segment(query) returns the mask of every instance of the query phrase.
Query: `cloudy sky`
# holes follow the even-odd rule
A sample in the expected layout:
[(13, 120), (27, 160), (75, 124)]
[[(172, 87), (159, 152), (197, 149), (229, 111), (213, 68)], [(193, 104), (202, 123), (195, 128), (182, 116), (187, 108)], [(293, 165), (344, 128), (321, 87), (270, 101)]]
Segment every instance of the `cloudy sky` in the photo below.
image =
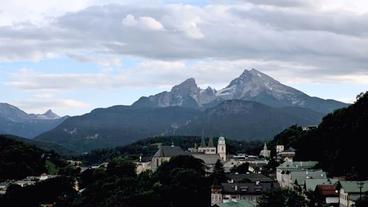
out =
[(368, 89), (368, 0), (204, 0), (179, 1), (173, 0), (73, 0), (73, 2), (62, 0), (0, 0), (0, 102), (6, 102), (17, 106), (28, 112), (41, 113), (50, 108), (60, 114), (79, 114), (87, 112), (94, 108), (122, 104), (130, 104), (141, 96), (168, 90), (173, 85), (193, 76), (201, 87), (211, 86), (220, 89), (237, 76), (246, 68), (255, 68), (286, 84), (301, 90), (310, 95), (352, 102), (357, 94)]

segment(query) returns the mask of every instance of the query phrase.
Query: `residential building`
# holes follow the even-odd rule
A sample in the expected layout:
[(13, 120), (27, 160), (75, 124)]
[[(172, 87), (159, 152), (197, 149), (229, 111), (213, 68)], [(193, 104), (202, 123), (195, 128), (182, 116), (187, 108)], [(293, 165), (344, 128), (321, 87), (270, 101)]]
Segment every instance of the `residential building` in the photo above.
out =
[(300, 171), (309, 170), (315, 167), (318, 163), (317, 161), (301, 161), (295, 162), (297, 161), (291, 162), (286, 161), (278, 166), (276, 169), (276, 177), (278, 182), (282, 188), (286, 188), (291, 187), (292, 183), (290, 173), (293, 171)]
[(336, 185), (327, 184), (323, 184), (321, 185), (317, 185), (316, 189), (315, 190), (316, 196), (322, 201), (321, 205), (335, 206), (337, 207), (339, 202), (339, 195)]
[(256, 203), (251, 201), (245, 200), (241, 200), (237, 201), (231, 201), (226, 203), (222, 203), (214, 205), (214, 207), (256, 207)]
[(361, 197), (359, 196), (364, 196), (364, 194), (368, 192), (368, 181), (340, 181), (341, 187), (339, 196), (340, 200), (340, 207), (351, 207), (355, 206), (355, 202)]
[(248, 173), (250, 174), (227, 174), (228, 180), (226, 183), (222, 183), (217, 186), (213, 186), (211, 190), (211, 205), (218, 205), (222, 203), (235, 202), (239, 201), (244, 200), (250, 201), (256, 203), (258, 198), (264, 193), (274, 188), (278, 188), (279, 186), (276, 181), (272, 180), (272, 179), (260, 174)]

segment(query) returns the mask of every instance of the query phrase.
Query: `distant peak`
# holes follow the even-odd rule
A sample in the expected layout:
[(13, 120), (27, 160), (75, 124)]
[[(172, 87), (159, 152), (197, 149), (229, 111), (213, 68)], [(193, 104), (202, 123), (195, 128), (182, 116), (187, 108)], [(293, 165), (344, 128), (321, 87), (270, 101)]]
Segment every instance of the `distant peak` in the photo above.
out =
[(173, 89), (178, 88), (197, 88), (197, 86), (196, 82), (194, 78), (189, 78), (187, 79), (178, 85), (174, 86)]
[(43, 114), (42, 115), (46, 117), (44, 118), (53, 119), (60, 118), (60, 116), (55, 113), (50, 109), (48, 110)]
[(180, 85), (185, 84), (196, 85), (196, 82), (194, 78), (189, 78), (187, 79), (180, 84)]

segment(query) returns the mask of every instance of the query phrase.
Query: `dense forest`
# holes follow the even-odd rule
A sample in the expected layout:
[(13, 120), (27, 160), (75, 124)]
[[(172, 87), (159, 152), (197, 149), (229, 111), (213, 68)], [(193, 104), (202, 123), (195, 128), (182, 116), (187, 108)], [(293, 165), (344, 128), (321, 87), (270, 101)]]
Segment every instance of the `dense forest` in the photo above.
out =
[(366, 166), (367, 161), (365, 154), (367, 148), (368, 126), (368, 92), (359, 95), (355, 103), (346, 108), (340, 109), (324, 117), (322, 123), (315, 129), (307, 131), (303, 131), (302, 127), (293, 126), (285, 130), (276, 136), (272, 142), (272, 145), (281, 144), (297, 149), (296, 159), (301, 160), (316, 160), (320, 162), (320, 167), (329, 172), (331, 176), (346, 176), (351, 179), (368, 179), (368, 169)]
[(26, 144), (22, 142), (11, 139), (7, 136), (3, 135), (0, 135), (0, 180), (13, 179), (21, 179), (28, 176), (38, 176), (44, 173), (49, 173), (49, 171), (55, 171), (55, 168), (65, 167), (65, 163), (60, 157), (60, 156), (53, 152), (48, 152), (40, 149), (32, 145)]

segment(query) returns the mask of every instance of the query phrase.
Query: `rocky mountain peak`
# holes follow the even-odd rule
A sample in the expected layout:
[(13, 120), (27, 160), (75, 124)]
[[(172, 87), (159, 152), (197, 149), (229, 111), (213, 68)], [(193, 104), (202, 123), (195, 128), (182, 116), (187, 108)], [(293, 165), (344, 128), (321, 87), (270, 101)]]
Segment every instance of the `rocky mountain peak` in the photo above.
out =
[(42, 114), (45, 118), (52, 119), (57, 119), (61, 117), (55, 113), (50, 109), (48, 110), (43, 114)]
[(174, 92), (176, 91), (181, 92), (193, 92), (199, 89), (194, 78), (190, 78), (181, 83), (173, 87), (171, 91)]

